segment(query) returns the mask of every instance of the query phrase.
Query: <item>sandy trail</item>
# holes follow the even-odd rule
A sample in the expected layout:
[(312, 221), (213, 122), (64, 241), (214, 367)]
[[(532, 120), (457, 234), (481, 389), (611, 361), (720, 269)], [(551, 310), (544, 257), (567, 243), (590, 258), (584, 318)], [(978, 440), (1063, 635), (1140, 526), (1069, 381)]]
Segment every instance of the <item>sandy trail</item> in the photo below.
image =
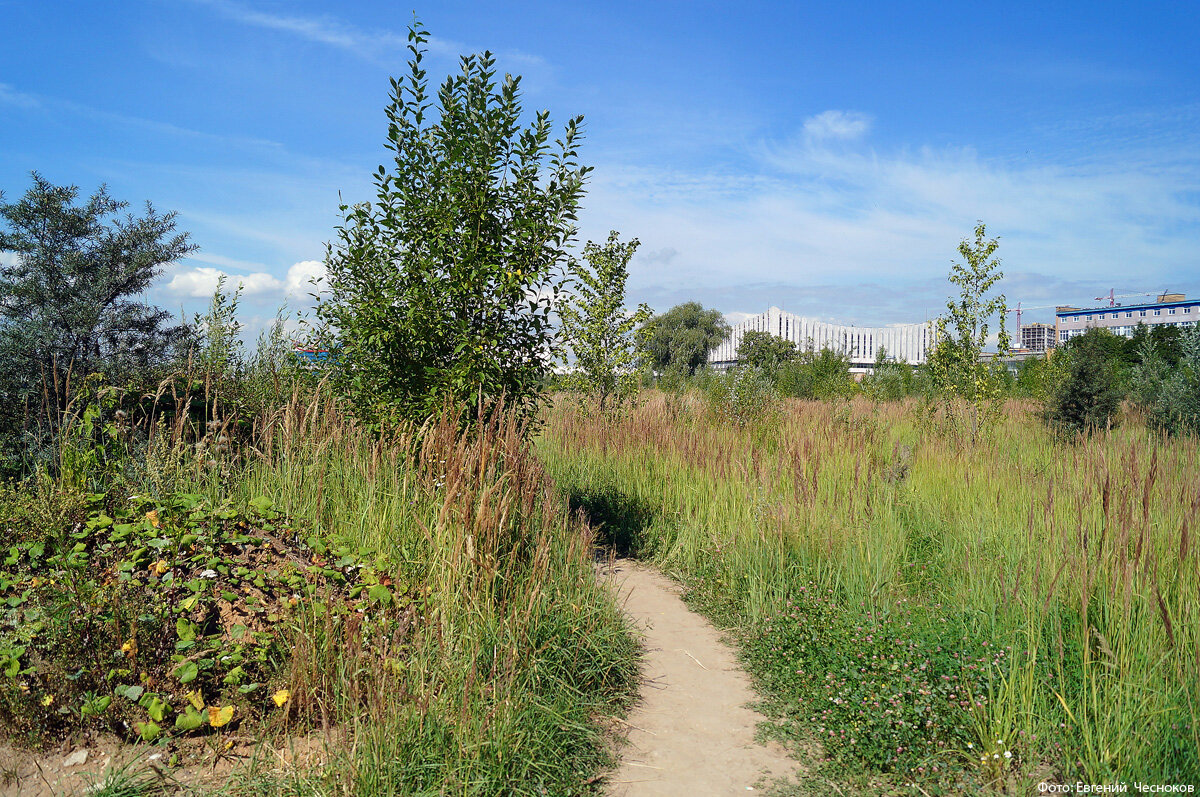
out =
[(740, 668), (733, 650), (722, 642), (717, 631), (703, 618), (687, 609), (679, 597), (677, 586), (659, 573), (630, 561), (620, 560), (602, 569), (602, 575), (615, 585), (626, 612), (645, 634), (646, 657), (643, 663), (641, 697), (627, 719), (628, 740), (619, 769), (608, 779), (608, 794), (612, 797), (654, 797), (746, 794), (756, 790), (764, 774), (769, 782), (797, 771), (799, 765), (774, 743), (764, 746), (754, 742), (755, 725), (764, 718), (744, 706), (755, 698), (748, 677)]

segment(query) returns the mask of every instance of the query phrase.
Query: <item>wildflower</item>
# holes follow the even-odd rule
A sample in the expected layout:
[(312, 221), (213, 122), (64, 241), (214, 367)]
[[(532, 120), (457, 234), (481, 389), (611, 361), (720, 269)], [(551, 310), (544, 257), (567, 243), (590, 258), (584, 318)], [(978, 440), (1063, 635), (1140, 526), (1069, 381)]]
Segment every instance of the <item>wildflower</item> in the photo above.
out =
[(969, 749), (973, 749), (973, 743), (969, 743), (971, 742), (967, 743), (967, 748)]
[(1010, 751), (1005, 751), (1004, 756), (1007, 760), (1012, 758), (1012, 752)]
[(45, 695), (40, 702), (43, 707), (49, 707), (54, 701), (54, 696), (50, 694)]
[(289, 690), (285, 689), (281, 689), (272, 694), (272, 699), (275, 703), (277, 707), (282, 707), (288, 700), (290, 696)]

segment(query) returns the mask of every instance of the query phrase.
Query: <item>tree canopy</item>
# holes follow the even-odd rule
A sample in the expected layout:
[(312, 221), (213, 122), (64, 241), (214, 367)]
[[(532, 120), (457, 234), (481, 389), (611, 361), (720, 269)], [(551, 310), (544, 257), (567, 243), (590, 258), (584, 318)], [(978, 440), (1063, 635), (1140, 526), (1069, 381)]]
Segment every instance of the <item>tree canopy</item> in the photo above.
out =
[(569, 269), (573, 284), (572, 296), (559, 306), (563, 337), (574, 358), (568, 386), (594, 395), (602, 411), (619, 405), (632, 398), (638, 390), (642, 366), (639, 360), (635, 330), (651, 317), (650, 307), (642, 303), (632, 314), (624, 308), (629, 261), (640, 244), (637, 238), (623, 244), (614, 230), (602, 246), (590, 241), (584, 246), (584, 262), (573, 261)]
[(694, 375), (697, 369), (706, 362), (708, 355), (730, 334), (730, 328), (721, 313), (714, 309), (705, 309), (699, 302), (687, 302), (673, 307), (665, 313), (653, 317), (645, 324), (646, 348), (654, 368), (659, 371), (672, 371), (687, 375)]
[(84, 203), (76, 203), (80, 192), (77, 186), (56, 186), (35, 172), (32, 185), (18, 202), (5, 203), (0, 195), (0, 252), (7, 253), (0, 271), (0, 390), (5, 408), (0, 424), (7, 430), (35, 415), (54, 425), (69, 400), (72, 386), (91, 372), (102, 372), (114, 379), (127, 377), (162, 362), (185, 337), (184, 327), (168, 325), (170, 314), (136, 299), (161, 272), (164, 266), (195, 250), (186, 233), (176, 231), (176, 214), (160, 214), (147, 202), (144, 215), (122, 214), (129, 204), (112, 198), (103, 185)]
[(749, 331), (742, 336), (737, 353), (739, 363), (772, 372), (780, 365), (793, 359), (798, 355), (798, 349), (793, 342), (767, 332)]
[(532, 410), (553, 359), (550, 314), (589, 168), (576, 162), (582, 116), (573, 118), (552, 146), (549, 112), (539, 111), (528, 126), (521, 127), (520, 77), (506, 75), (499, 83), (491, 53), (463, 57), (460, 74), (449, 76), (432, 97), (423, 60), (428, 33), (417, 23), (409, 30), (409, 74), (393, 81), (386, 136), (393, 163), (375, 172), (375, 201), (342, 206), (344, 218), (327, 253), (328, 293), (316, 310), (332, 336), (332, 352), (341, 365), (342, 385), (363, 418), (377, 422), (393, 415), (420, 420), (441, 409), (447, 401), (470, 408), (483, 407), (502, 397), (511, 405)]

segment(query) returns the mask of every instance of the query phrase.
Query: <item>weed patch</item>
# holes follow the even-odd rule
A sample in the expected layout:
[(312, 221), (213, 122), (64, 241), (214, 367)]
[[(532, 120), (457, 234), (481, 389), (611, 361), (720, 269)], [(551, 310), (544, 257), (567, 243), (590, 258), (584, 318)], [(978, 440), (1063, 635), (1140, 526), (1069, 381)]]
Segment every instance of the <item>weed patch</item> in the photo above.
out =
[(285, 675), (298, 615), (308, 610), (353, 619), (357, 636), (372, 641), (382, 629), (408, 625), (400, 616), (416, 612), (416, 591), (400, 585), (347, 547), (334, 548), (297, 530), (263, 498), (244, 508), (212, 504), (197, 494), (178, 494), (161, 501), (94, 494), (82, 497), (76, 521), (69, 518), (50, 535), (20, 532), (26, 518), (10, 516), (5, 574), (0, 579), (0, 721), (26, 738), (45, 742), (82, 729), (104, 730), (149, 742), (170, 734), (209, 733), (274, 716), (294, 714), (306, 703), (304, 694), (293, 700)]

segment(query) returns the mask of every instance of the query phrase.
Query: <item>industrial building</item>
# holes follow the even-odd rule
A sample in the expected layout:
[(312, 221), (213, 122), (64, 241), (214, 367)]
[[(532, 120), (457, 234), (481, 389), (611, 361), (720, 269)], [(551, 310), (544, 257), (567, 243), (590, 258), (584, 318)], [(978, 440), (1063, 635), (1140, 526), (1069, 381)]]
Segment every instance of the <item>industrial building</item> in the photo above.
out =
[(1155, 302), (1122, 305), (1116, 303), (1096, 308), (1081, 308), (1062, 306), (1056, 308), (1056, 337), (1059, 344), (1083, 334), (1090, 328), (1097, 327), (1105, 328), (1117, 335), (1132, 337), (1138, 324), (1145, 324), (1150, 327), (1164, 324), (1185, 327), (1195, 326), (1200, 319), (1200, 299), (1187, 300), (1185, 294), (1165, 293), (1158, 296)]
[(915, 365), (925, 363), (935, 335), (929, 323), (920, 323), (879, 327), (862, 327), (833, 324), (788, 313), (776, 307), (771, 307), (766, 312), (746, 319), (733, 326), (730, 336), (709, 355), (708, 362), (712, 367), (725, 368), (737, 363), (737, 351), (743, 336), (750, 331), (767, 332), (796, 344), (800, 350), (819, 350), (827, 348), (850, 357), (852, 371), (862, 372), (873, 367), (879, 349), (884, 348), (887, 360), (904, 362)]

